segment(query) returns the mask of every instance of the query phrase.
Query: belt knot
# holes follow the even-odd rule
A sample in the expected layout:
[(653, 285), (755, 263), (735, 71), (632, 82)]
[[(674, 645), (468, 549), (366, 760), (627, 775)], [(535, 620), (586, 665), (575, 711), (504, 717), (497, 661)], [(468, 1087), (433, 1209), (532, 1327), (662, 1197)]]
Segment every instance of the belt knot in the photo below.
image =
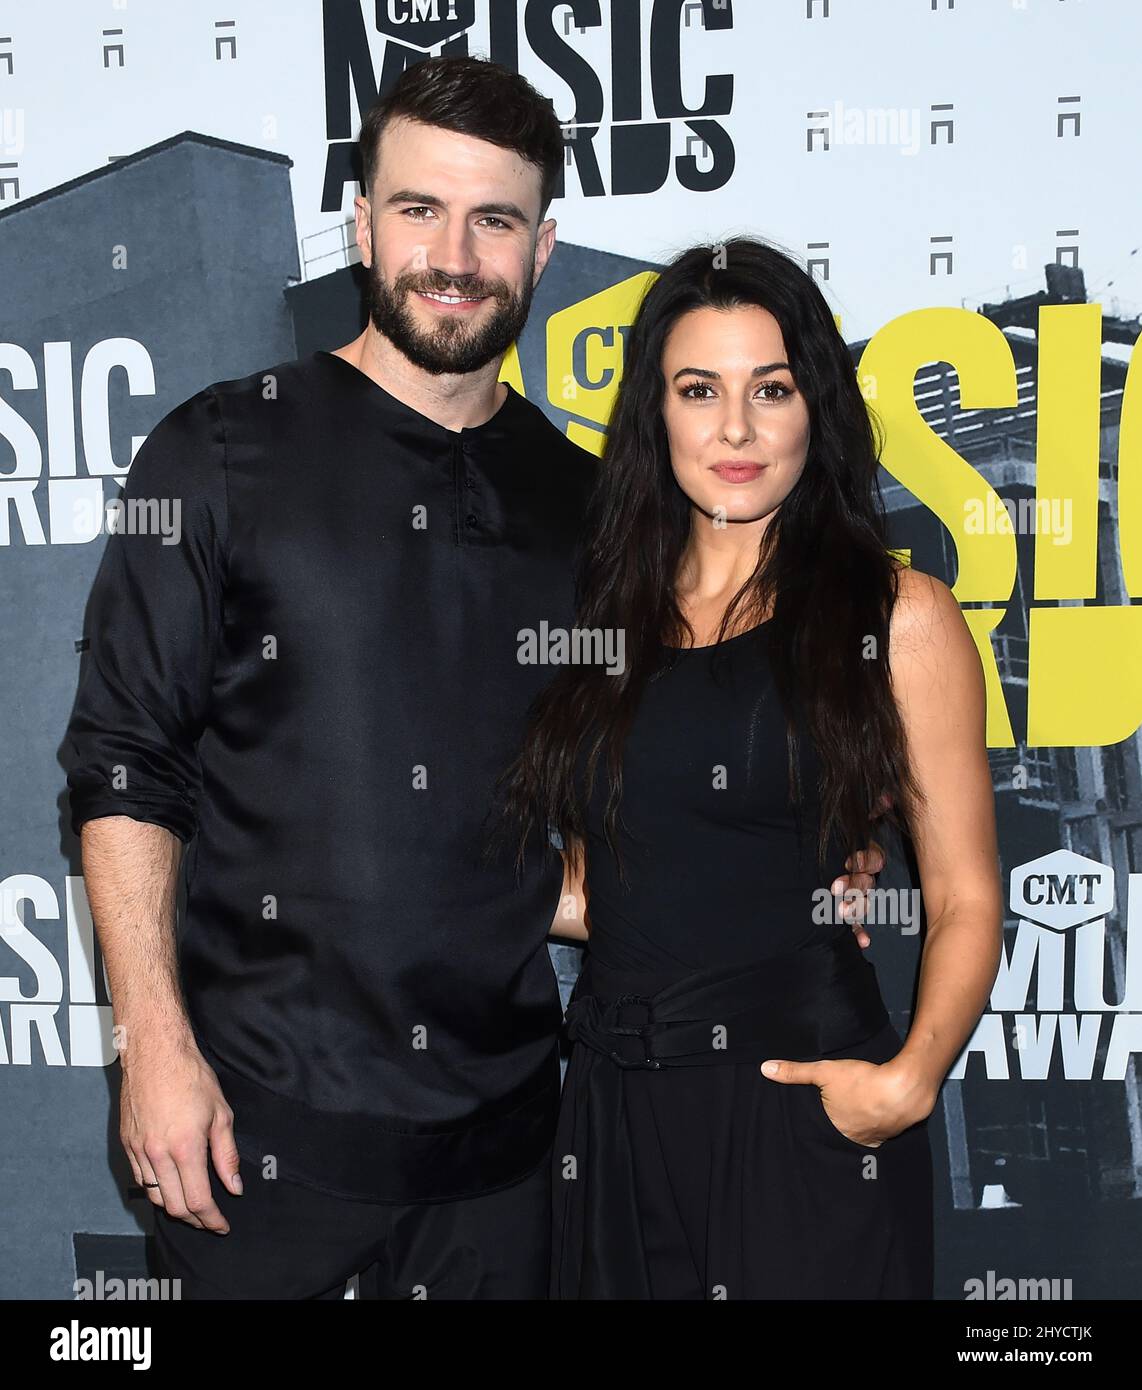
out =
[(571, 1040), (582, 1040), (594, 1049), (606, 1053), (619, 1067), (658, 1070), (663, 1064), (651, 1051), (651, 1040), (659, 1029), (653, 1018), (653, 1000), (646, 996), (634, 994), (623, 994), (608, 1002), (592, 994), (572, 1001), (565, 1012), (567, 1035)]

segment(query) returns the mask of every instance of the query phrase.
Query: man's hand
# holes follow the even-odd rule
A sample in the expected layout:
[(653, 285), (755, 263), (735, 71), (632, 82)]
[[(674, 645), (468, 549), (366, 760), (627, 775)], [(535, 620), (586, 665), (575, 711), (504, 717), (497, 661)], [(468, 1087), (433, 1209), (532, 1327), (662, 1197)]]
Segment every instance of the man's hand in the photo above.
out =
[(152, 1203), (191, 1225), (224, 1234), (231, 1229), (212, 1196), (207, 1167), (208, 1155), (228, 1191), (240, 1196), (239, 1157), (233, 1134), (233, 1114), (224, 1098), (216, 1076), (192, 1041), (145, 1041), (129, 1035), (121, 1056), (123, 1061), (120, 1137), (137, 1181), (144, 1186)]
[(873, 840), (868, 846), (845, 860), (846, 869), (852, 871), (835, 879), (830, 888), (835, 897), (844, 897), (839, 911), (843, 919), (852, 923), (852, 929), (860, 946), (864, 948), (870, 944), (871, 939), (861, 924), (867, 909), (866, 892), (875, 886), (876, 876), (884, 869), (886, 858), (883, 848)]

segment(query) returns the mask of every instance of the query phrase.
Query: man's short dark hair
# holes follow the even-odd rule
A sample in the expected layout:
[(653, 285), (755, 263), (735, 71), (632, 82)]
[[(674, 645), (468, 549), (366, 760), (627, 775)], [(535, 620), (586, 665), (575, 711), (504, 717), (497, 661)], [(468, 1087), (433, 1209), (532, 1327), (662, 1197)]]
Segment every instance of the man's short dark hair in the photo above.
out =
[(482, 140), (513, 151), (542, 171), (540, 218), (544, 217), (562, 173), (565, 149), (561, 127), (550, 100), (542, 96), (524, 77), (490, 60), (464, 56), (429, 57), (407, 68), (390, 91), (369, 109), (362, 120), (359, 142), (366, 195), (370, 197), (376, 170), (380, 135), (391, 120), (402, 117)]

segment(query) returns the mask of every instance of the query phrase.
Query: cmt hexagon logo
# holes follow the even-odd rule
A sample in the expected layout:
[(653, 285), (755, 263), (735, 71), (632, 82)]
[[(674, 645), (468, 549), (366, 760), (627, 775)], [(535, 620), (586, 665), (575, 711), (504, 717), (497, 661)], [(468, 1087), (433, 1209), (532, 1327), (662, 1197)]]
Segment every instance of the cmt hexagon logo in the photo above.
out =
[(440, 45), (472, 26), (475, 19), (475, 0), (376, 0), (376, 28), (381, 34), (414, 48), (427, 51)]
[[(596, 430), (569, 428), (570, 435), (590, 447), (601, 446), (603, 430), (609, 420), (622, 373), (625, 339), (648, 287), (657, 277), (657, 271), (643, 271), (550, 315), (546, 327), (547, 394), (552, 404), (593, 424)], [(582, 438), (594, 434), (595, 441)]]
[(1009, 904), (1014, 914), (1020, 918), (1057, 931), (1062, 931), (1110, 914), (1114, 905), (1114, 873), (1111, 867), (1066, 849), (1059, 849), (1020, 866), (1011, 872)]

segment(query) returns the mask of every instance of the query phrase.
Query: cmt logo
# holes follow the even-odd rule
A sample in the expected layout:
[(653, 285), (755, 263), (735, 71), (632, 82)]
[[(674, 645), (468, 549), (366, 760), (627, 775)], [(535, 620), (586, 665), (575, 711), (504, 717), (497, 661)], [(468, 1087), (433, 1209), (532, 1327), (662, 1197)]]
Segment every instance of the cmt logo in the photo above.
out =
[[(115, 528), (115, 518), (122, 505), (119, 486), (146, 435), (129, 436), (130, 457), (115, 459), (112, 450), (110, 383), (112, 372), (123, 371), (129, 395), (155, 397), (154, 367), (146, 348), (135, 339), (109, 338), (92, 345), (83, 357), (77, 375), (71, 342), (46, 342), (43, 346), (43, 374), (27, 349), (12, 343), (0, 343), (0, 373), (9, 376), (15, 394), (26, 393), (38, 419), (36, 426), (0, 395), (0, 452), (9, 452), (14, 460), (0, 470), (0, 545), (84, 544)], [(78, 384), (79, 431), (76, 427), (76, 388)]]
[(1110, 867), (1062, 848), (1016, 868), (1010, 878), (1010, 908), (1019, 918), (1013, 941), (1006, 942), (987, 1012), (949, 1075), (962, 1079), (970, 1053), (982, 1054), (988, 1079), (1010, 1079), (1012, 1059), (1021, 1080), (1046, 1080), (1057, 1057), (1067, 1080), (1124, 1080), (1133, 1055), (1142, 1049), (1142, 874), (1129, 874), (1125, 931), (1108, 941), (1107, 920), (1114, 907), (1114, 873)]
[(471, 27), (475, 19), (475, 0), (376, 0), (375, 23), (377, 32), (419, 48), (432, 49)]
[[(95, 935), (82, 877), (66, 876), (62, 909), (56, 891), (46, 879), (18, 873), (0, 881), (0, 1065), (107, 1066), (116, 1058), (108, 983), (100, 954), (98, 970)], [(35, 931), (26, 923), (35, 921)]]
[(649, 270), (632, 276), (549, 316), (546, 332), (547, 394), (551, 403), (571, 414), (581, 416), (588, 424), (569, 422), (567, 435), (580, 446), (600, 454), (605, 441), (602, 431), (608, 423), (622, 374), (625, 339), (643, 296), (658, 274)]
[[(570, 88), (573, 106), (560, 112), (568, 158), (583, 196), (647, 194), (662, 188), (671, 178), (689, 191), (708, 192), (727, 185), (735, 166), (735, 148), (723, 121), (732, 111), (734, 79), (730, 72), (703, 74), (697, 63), (726, 64), (732, 51), (728, 38), (733, 26), (732, 0), (657, 0), (609, 4), (531, 0), (480, 7), (479, 25), (474, 0), (356, 0), (324, 0), (324, 52), (328, 150), (321, 211), (338, 212), (344, 207), (346, 184), (355, 196), (360, 178), (354, 135), (374, 93), (385, 95), (405, 69), (434, 51), (452, 55), (479, 52), (513, 71), (521, 71), (521, 45), (527, 48), (523, 69), (539, 90)], [(384, 40), (379, 77), (374, 67), (365, 14)], [(683, 96), (683, 52), (686, 90), (692, 101)], [(545, 82), (544, 69), (560, 81)], [(554, 196), (566, 194), (562, 181)]]

